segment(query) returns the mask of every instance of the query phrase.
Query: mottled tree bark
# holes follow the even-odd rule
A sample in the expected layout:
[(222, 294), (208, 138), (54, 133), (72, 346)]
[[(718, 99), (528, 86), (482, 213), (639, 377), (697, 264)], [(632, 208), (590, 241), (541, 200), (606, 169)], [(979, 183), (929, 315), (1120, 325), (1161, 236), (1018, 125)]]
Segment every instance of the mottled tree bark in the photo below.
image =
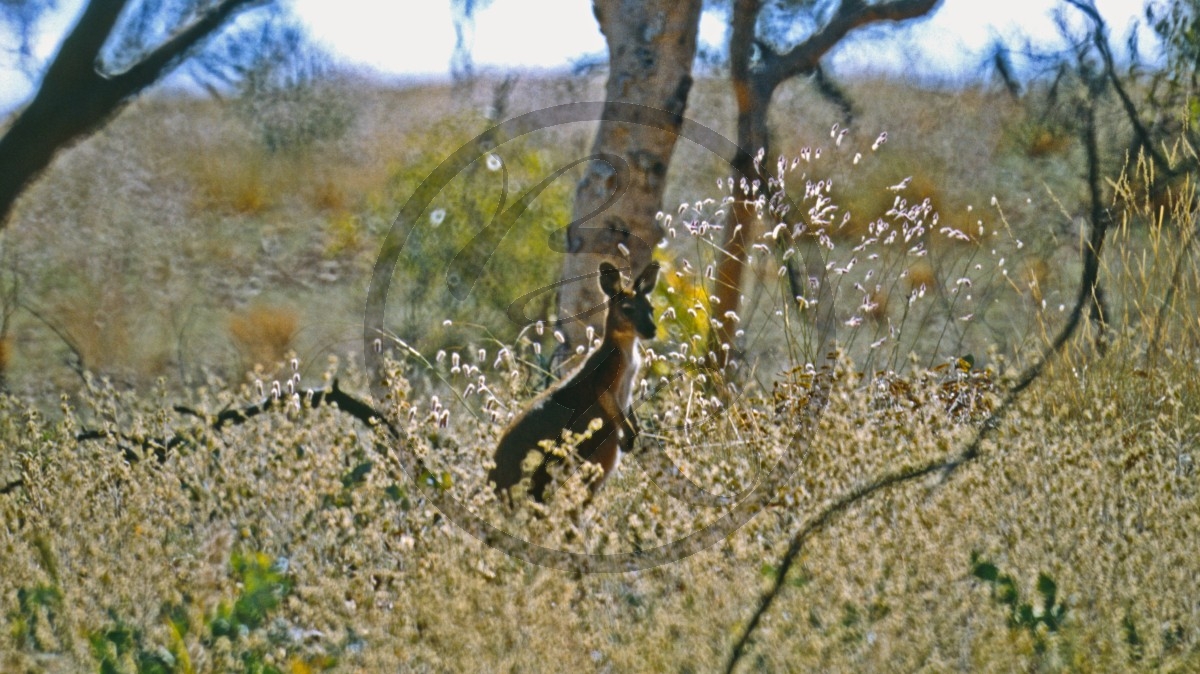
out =
[[(661, 209), (666, 176), (691, 86), (701, 5), (700, 0), (594, 0), (594, 12), (608, 45), (610, 70), (606, 90), (605, 112), (593, 144), (593, 155), (608, 154), (616, 161), (592, 160), (576, 190), (573, 221), (567, 229), (563, 281), (558, 298), (558, 322), (569, 350), (586, 343), (586, 326), (602, 329), (604, 297), (596, 280), (600, 261), (608, 260), (636, 278), (650, 262), (654, 246), (661, 240), (664, 231), (655, 216)], [(608, 207), (587, 218), (607, 203)]]
[[(795, 76), (815, 74), (822, 57), (850, 32), (859, 27), (882, 21), (901, 21), (928, 14), (941, 0), (896, 0), (869, 5), (863, 0), (842, 0), (827, 23), (800, 44), (785, 53), (776, 52), (756, 36), (761, 0), (735, 0), (732, 13), (730, 47), (731, 75), (738, 110), (737, 127), (737, 145), (742, 149), (734, 163), (735, 177), (745, 177), (748, 183), (757, 178), (763, 191), (767, 191), (767, 169), (775, 163), (770, 157), (768, 116), (771, 99), (779, 85)], [(748, 242), (756, 231), (757, 213), (752, 203), (754, 197), (746, 193), (739, 183), (734, 189), (735, 205), (728, 211), (723, 248), (730, 254), (721, 256), (716, 271), (714, 316), (720, 317), (718, 328), (711, 333), (709, 348), (723, 365), (737, 356), (736, 322), (722, 319), (726, 312), (740, 310)], [(799, 273), (801, 283), (815, 277), (818, 281), (817, 326), (819, 338), (815, 353), (823, 355), (833, 340), (833, 314), (822, 277), (824, 268), (809, 254), (803, 257), (805, 269)], [(761, 150), (763, 157), (762, 166), (757, 168), (752, 163)], [(752, 65), (751, 58), (757, 47), (759, 60)]]

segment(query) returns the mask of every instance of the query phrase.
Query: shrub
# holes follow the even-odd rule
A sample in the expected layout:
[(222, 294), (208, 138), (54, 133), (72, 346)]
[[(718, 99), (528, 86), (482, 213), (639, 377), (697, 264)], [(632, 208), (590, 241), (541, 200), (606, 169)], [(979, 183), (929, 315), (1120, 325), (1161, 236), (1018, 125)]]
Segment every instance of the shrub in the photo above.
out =
[(299, 318), (295, 311), (290, 308), (258, 304), (231, 316), (228, 325), (229, 331), (246, 364), (252, 366), (256, 364), (271, 367), (283, 361), (292, 348), (299, 326)]

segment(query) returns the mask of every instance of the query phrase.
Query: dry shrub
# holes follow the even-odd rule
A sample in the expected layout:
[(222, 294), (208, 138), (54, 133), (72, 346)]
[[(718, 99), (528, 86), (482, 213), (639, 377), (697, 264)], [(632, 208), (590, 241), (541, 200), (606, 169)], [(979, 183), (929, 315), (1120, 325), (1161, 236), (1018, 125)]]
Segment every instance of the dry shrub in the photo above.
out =
[(1074, 139), (1071, 135), (1060, 130), (1043, 127), (1031, 130), (1025, 152), (1031, 158), (1039, 158), (1062, 153), (1070, 146)]
[(191, 165), (192, 179), (196, 193), (193, 206), (198, 211), (217, 210), (243, 215), (260, 214), (272, 206), (275, 200), (266, 172), (265, 160), (248, 149), (228, 149), (224, 151), (199, 157)]
[[(775, 571), (790, 534), (839, 495), (881, 473), (953, 452), (974, 432), (955, 407), (977, 394), (990, 401), (986, 375), (961, 370), (888, 380), (882, 390), (843, 368), (827, 381), (824, 409), (798, 446), (796, 419), (754, 396), (739, 398), (717, 424), (689, 427), (708, 400), (686, 379), (660, 392), (644, 420), (680, 473), (711, 493), (736, 493), (757, 485), (770, 492), (758, 515), (714, 546), (669, 564), (631, 574), (593, 574), (526, 564), (487, 546), (446, 518), (388, 454), (376, 454), (363, 427), (330, 408), (274, 411), (171, 451), (165, 461), (127, 462), (119, 441), (77, 443), (70, 432), (84, 423), (74, 411), (57, 425), (0, 398), (0, 439), (20, 470), (0, 465), (0, 485), (20, 474), (27, 485), (0, 497), (0, 635), (0, 667), (7, 671), (94, 671), (87, 638), (118, 619), (143, 632), (143, 647), (187, 651), (194, 672), (248, 671), (229, 659), (230, 650), (266, 643), (278, 659), (336, 657), (343, 671), (518, 670), (702, 671), (717, 667)], [(1180, 366), (1133, 378), (1124, 357), (1098, 363), (1085, 380), (1061, 367), (1042, 380), (976, 461), (946, 480), (936, 476), (863, 502), (810, 542), (754, 640), (749, 660), (765, 671), (1123, 671), (1159, 662), (1165, 671), (1190, 671), (1200, 650), (1194, 583), (1200, 521), (1194, 449), (1177, 441), (1196, 434), (1196, 386)], [(433, 399), (410, 390), (398, 373), (396, 421), (441, 488), (473, 514), (532, 543), (593, 554), (653, 550), (719, 517), (723, 509), (672, 498), (642, 457), (624, 463), (590, 504), (585, 489), (563, 489), (534, 517), (532, 506), (508, 514), (484, 484), (488, 458), (504, 421), (455, 411), (446, 425), (426, 418)], [(1041, 572), (1054, 579), (1066, 608), (1064, 627), (1037, 640), (1011, 626), (988, 587), (969, 575), (975, 551), (1014, 575), (1024, 598)], [(294, 588), (247, 637), (223, 641), (210, 635), (211, 618), (240, 594), (230, 559), (268, 558)], [(150, 402), (99, 388), (89, 404), (97, 413), (156, 438), (188, 423)], [(454, 373), (450, 357), (432, 368), (458, 391), (486, 375), (504, 411), (524, 402), (505, 385), (517, 359), (474, 358), (467, 352)], [(210, 412), (246, 403), (249, 393), (192, 391), (193, 405)], [(778, 459), (789, 467), (766, 485), (761, 470)], [(359, 391), (364, 383), (347, 373), (342, 385)], [(168, 619), (193, 626), (173, 635)]]
[[(165, 401), (92, 389), (83, 412), (66, 409), (52, 417), (0, 396), (0, 622), (0, 671), (95, 671), (89, 638), (119, 618), (142, 632), (146, 648), (186, 649), (191, 672), (248, 671), (232, 654), (248, 642), (267, 644), (283, 671), (305, 671), (307, 654), (336, 656), (344, 671), (552, 670), (703, 671), (719, 668), (794, 531), (836, 497), (880, 474), (959, 449), (990, 402), (991, 371), (954, 366), (862, 382), (845, 375), (821, 395), (788, 392), (778, 414), (770, 401), (752, 394), (722, 403), (695, 377), (684, 377), (640, 411), (648, 437), (694, 483), (728, 494), (758, 483), (761, 464), (781, 457), (798, 462), (753, 520), (710, 548), (671, 564), (628, 574), (586, 574), (525, 564), (486, 546), (449, 521), (388, 455), (376, 454), (367, 430), (331, 410), (276, 410), (218, 434), (175, 415)], [(1115, 345), (1104, 360), (1078, 350), (1035, 385), (985, 448), (983, 457), (947, 479), (937, 475), (863, 503), (805, 546), (781, 599), (755, 636), (749, 669), (769, 671), (1193, 671), (1200, 653), (1195, 571), (1200, 552), (1196, 438), (1199, 393), (1189, 350), (1167, 348), (1156, 366), (1143, 369), (1138, 344)], [(586, 507), (579, 491), (563, 491), (541, 517), (503, 512), (482, 481), (503, 421), (532, 397), (513, 382), (542, 381), (529, 344), (504, 349), (464, 349), (404, 376), (453, 388), (457, 396), (404, 392), (394, 410), (415, 452), (428, 459), (437, 483), (473, 513), (535, 543), (598, 554), (652, 550), (721, 514), (668, 496), (642, 462), (655, 451), (631, 457)], [(948, 337), (927, 349), (866, 323), (856, 344), (864, 352), (931, 355), (984, 354), (955, 331), (981, 300), (1001, 258), (1024, 259), (1003, 246), (990, 258), (991, 242), (973, 260), (915, 258), (904, 248), (872, 265), (866, 249), (843, 278), (839, 320), (851, 318), (864, 297), (852, 284), (882, 284), (873, 305), (890, 296), (897, 329), (920, 329), (922, 304), (953, 307), (955, 322), (928, 321)], [(1191, 263), (1174, 282), (1173, 263), (1186, 252), (1176, 236), (1191, 225), (1153, 229), (1122, 228), (1104, 268), (1116, 324), (1153, 328), (1167, 287), (1177, 287), (1162, 338), (1168, 347), (1194, 342), (1198, 279)], [(987, 587), (969, 575), (973, 551), (1017, 577), (1024, 598), (1041, 572), (1054, 578), (1068, 607), (1065, 627), (1039, 644), (1012, 627)], [(208, 619), (240, 596), (230, 560), (262, 552), (287, 572), (296, 589), (247, 637), (213, 637)], [(706, 312), (686, 313), (704, 294), (706, 261), (693, 259), (692, 285), (676, 284), (681, 300), (646, 370), (656, 377), (687, 371), (697, 353), (682, 347), (703, 326)], [(297, 314), (264, 304), (230, 316), (228, 333), (248, 359), (274, 363), (296, 340)], [(78, 427), (104, 423), (145, 438), (194, 433), (159, 461), (141, 460), (125, 440), (76, 442)], [(791, 289), (781, 282), (772, 244), (759, 256), (765, 309), (742, 319), (751, 338), (776, 311), (793, 311)], [(246, 404), (254, 395), (213, 386), (180, 394), (208, 414)], [(797, 439), (797, 417), (786, 414), (809, 399), (826, 404), (812, 431)], [(985, 297), (1001, 330), (1020, 320), (1012, 300), (998, 291)], [(843, 269), (856, 253), (841, 245), (824, 259)], [(807, 315), (767, 326), (803, 335)], [(95, 316), (81, 311), (72, 324), (95, 332)], [(973, 287), (954, 283), (983, 262)], [(955, 153), (988, 162), (952, 137)], [(346, 376), (342, 388), (364, 392), (367, 383)], [(904, 295), (923, 284), (928, 297), (905, 302)], [(776, 372), (764, 364), (754, 375), (771, 384)], [(925, 115), (925, 120), (970, 119), (975, 115)], [(1071, 281), (1060, 266), (1045, 283)], [(442, 403), (447, 423), (427, 421)], [(176, 629), (177, 614), (186, 614), (192, 630)], [(1011, 296), (1024, 298), (1023, 269)], [(718, 425), (696, 422), (717, 409)], [(854, 341), (854, 328), (842, 328), (839, 340)]]
[(327, 219), (325, 228), (326, 242), (324, 252), (326, 256), (333, 257), (343, 254), (353, 254), (362, 248), (365, 232), (360, 218), (349, 212), (339, 211), (331, 214)]
[(298, 329), (299, 318), (297, 313), (290, 308), (265, 305), (254, 305), (243, 311), (232, 315), (229, 319), (228, 326), (230, 334), (247, 364), (260, 364), (268, 366), (281, 362), (292, 348)]
[(1186, 173), (1181, 176), (1162, 178), (1152, 183), (1148, 189), (1144, 186), (1146, 205), (1149, 215), (1156, 217), (1168, 216), (1181, 211), (1186, 212), (1192, 210), (1196, 200), (1196, 189), (1191, 174)]
[(316, 210), (325, 211), (342, 211), (346, 209), (350, 199), (346, 191), (346, 187), (331, 177), (327, 176), (315, 180), (311, 190), (307, 191), (309, 204)]
[(121, 291), (104, 289), (97, 295), (64, 298), (54, 310), (56, 321), (81, 360), (81, 365), (94, 372), (110, 373), (129, 366), (136, 357), (134, 353), (134, 337), (126, 299)]

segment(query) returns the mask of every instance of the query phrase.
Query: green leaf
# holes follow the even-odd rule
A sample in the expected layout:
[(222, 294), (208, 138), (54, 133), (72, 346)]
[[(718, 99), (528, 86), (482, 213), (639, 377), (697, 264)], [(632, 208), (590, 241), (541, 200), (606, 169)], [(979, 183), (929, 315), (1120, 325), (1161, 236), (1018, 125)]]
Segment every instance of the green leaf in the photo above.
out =
[(356, 466), (349, 472), (341, 477), (341, 481), (344, 487), (348, 488), (352, 488), (364, 482), (367, 476), (373, 467), (373, 461), (364, 461)]
[(996, 582), (999, 576), (999, 571), (997, 566), (987, 561), (975, 564), (972, 573), (975, 577), (988, 582)]
[(170, 625), (181, 638), (187, 635), (190, 631), (191, 627), (191, 622), (186, 607), (182, 604), (176, 604), (168, 602), (162, 608), (162, 613), (166, 618)]
[(218, 638), (223, 636), (232, 638), (233, 634), (233, 626), (230, 620), (223, 617), (213, 618), (210, 625), (212, 636)]
[(1037, 621), (1034, 616), (1033, 609), (1029, 604), (1021, 604), (1014, 613), (1015, 621), (1020, 627), (1033, 627)]
[(1014, 581), (1009, 575), (1002, 575), (996, 582), (996, 599), (1001, 603), (1015, 607), (1019, 599), (1019, 594)]
[(1130, 651), (1129, 656), (1132, 661), (1137, 662), (1141, 660), (1144, 655), (1143, 640), (1137, 630), (1136, 625), (1131, 614), (1127, 611), (1122, 621), (1122, 625), (1125, 641)]
[(1049, 576), (1044, 573), (1040, 573), (1037, 580), (1037, 590), (1046, 600), (1048, 608), (1054, 604), (1057, 591), (1056, 583)]

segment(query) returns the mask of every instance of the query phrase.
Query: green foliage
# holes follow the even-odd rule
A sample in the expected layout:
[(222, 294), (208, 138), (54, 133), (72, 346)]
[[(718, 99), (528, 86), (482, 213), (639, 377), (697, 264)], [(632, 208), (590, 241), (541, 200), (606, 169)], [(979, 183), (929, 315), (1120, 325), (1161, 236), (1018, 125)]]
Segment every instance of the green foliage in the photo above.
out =
[[(561, 267), (561, 255), (550, 249), (551, 238), (571, 221), (572, 181), (565, 176), (546, 182), (560, 167), (547, 148), (520, 138), (509, 141), (497, 138), (493, 153), (478, 158), (444, 187), (421, 216), (399, 259), (392, 290), (401, 322), (396, 331), (419, 350), (429, 352), (443, 347), (460, 346), (480, 332), (478, 328), (466, 329), (466, 324), (474, 324), (501, 341), (511, 342), (520, 326), (515, 326), (508, 316), (509, 307), (517, 298), (553, 283)], [(418, 155), (408, 160), (391, 176), (386, 197), (379, 199), (376, 219), (390, 222), (397, 208), (410, 198), (445, 158), (447, 148), (461, 147), (479, 132), (481, 123), (471, 118), (450, 118), (429, 129)], [(545, 291), (524, 309), (529, 319), (547, 318), (555, 293)]]
[(138, 674), (173, 674), (192, 671), (185, 651), (180, 653), (147, 643), (143, 631), (126, 623), (114, 614), (110, 614), (115, 624), (91, 634), (89, 640), (93, 657), (98, 661), (100, 674), (122, 674), (130, 672)]
[(1045, 573), (1039, 573), (1036, 583), (1036, 590), (1042, 600), (1040, 609), (1027, 602), (1022, 602), (1016, 580), (1011, 575), (1001, 573), (998, 567), (980, 556), (976, 551), (971, 554), (971, 572), (974, 577), (991, 585), (993, 599), (1008, 611), (1008, 621), (1010, 629), (1026, 631), (1034, 640), (1035, 648), (1039, 653), (1045, 651), (1046, 645), (1045, 637), (1039, 628), (1043, 626), (1050, 633), (1058, 632), (1063, 625), (1067, 610), (1066, 604), (1058, 601), (1058, 587), (1054, 580)]
[(41, 630), (46, 629), (52, 632), (56, 629), (57, 617), (62, 608), (63, 597), (62, 592), (55, 584), (40, 584), (30, 588), (20, 588), (17, 592), (17, 609), (8, 615), (16, 648), (37, 651), (45, 651), (49, 650)]
[(291, 592), (292, 582), (286, 574), (286, 561), (273, 561), (263, 553), (240, 553), (234, 552), (231, 562), (233, 576), (239, 583), (241, 592), (232, 605), (221, 605), (211, 623), (211, 633), (214, 638), (225, 636), (235, 638), (263, 625), (269, 613), (276, 608), (285, 596)]
[(1194, 136), (1195, 126), (1200, 120), (1200, 98), (1197, 94), (1200, 83), (1200, 0), (1150, 0), (1146, 7), (1146, 17), (1150, 26), (1158, 37), (1165, 57), (1165, 67), (1155, 77), (1156, 83), (1165, 82), (1165, 92), (1160, 93), (1152, 89), (1151, 105), (1163, 110), (1180, 111), (1185, 115), (1188, 122), (1184, 132)]
[[(333, 667), (338, 660), (327, 654), (307, 658), (296, 652), (298, 645), (286, 631), (268, 625), (268, 620), (293, 589), (294, 583), (287, 570), (286, 560), (273, 560), (262, 552), (234, 552), (231, 557), (231, 579), (237, 583), (239, 593), (231, 602), (224, 602), (205, 618), (200, 630), (200, 644), (209, 649), (219, 650), (218, 641), (226, 640), (231, 643), (236, 671), (252, 674), (281, 674), (285, 671), (320, 671)], [(189, 599), (182, 604), (165, 603), (160, 612), (160, 619), (167, 625), (170, 644), (165, 646), (152, 642), (142, 629), (129, 623), (110, 610), (111, 624), (89, 634), (92, 657), (99, 663), (99, 674), (180, 674), (194, 671), (184, 640), (195, 631)]]
[[(659, 315), (670, 316), (671, 320), (660, 321), (660, 333), (668, 340), (681, 343), (690, 342), (693, 348), (703, 348), (708, 338), (712, 308), (707, 290), (698, 273), (689, 273), (672, 260), (659, 259), (663, 272), (651, 300)], [(666, 375), (670, 369), (663, 365), (656, 374)]]
[(1172, 0), (1168, 2), (1155, 0), (1147, 3), (1146, 14), (1150, 25), (1162, 43), (1167, 61), (1167, 74), (1175, 84), (1195, 86), (1197, 77), (1200, 76), (1200, 0)]
[(363, 461), (355, 466), (354, 468), (342, 476), (341, 480), (344, 487), (350, 488), (363, 483), (373, 467), (374, 463), (370, 461)]
[(1139, 662), (1144, 658), (1145, 648), (1144, 642), (1137, 629), (1135, 622), (1131, 613), (1127, 610), (1122, 620), (1122, 629), (1124, 640), (1129, 651), (1129, 657), (1132, 662)]

